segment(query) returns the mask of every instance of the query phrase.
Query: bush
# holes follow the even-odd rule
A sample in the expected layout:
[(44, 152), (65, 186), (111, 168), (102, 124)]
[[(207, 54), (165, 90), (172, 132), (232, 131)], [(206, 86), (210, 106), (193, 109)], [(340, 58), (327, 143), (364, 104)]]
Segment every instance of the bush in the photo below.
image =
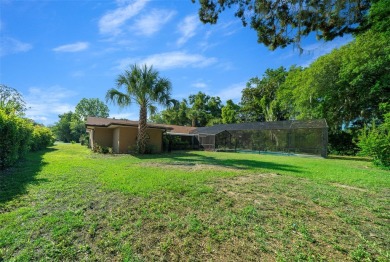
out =
[(365, 127), (360, 134), (359, 139), (358, 145), (361, 149), (360, 155), (373, 157), (374, 163), (379, 166), (390, 167), (390, 113), (386, 113), (384, 117), (385, 117), (384, 123), (378, 126), (374, 122), (371, 127), (372, 128)]
[(32, 151), (38, 151), (44, 149), (49, 146), (53, 145), (55, 140), (54, 136), (52, 132), (49, 128), (43, 126), (37, 125), (36, 124), (33, 128), (32, 137), (30, 143), (31, 152)]
[(337, 133), (329, 134), (329, 152), (330, 154), (343, 155), (352, 155), (352, 156), (356, 155), (359, 150), (358, 146), (357, 145), (354, 141), (354, 137), (352, 133), (350, 132), (342, 131)]
[(4, 109), (0, 109), (0, 169), (3, 169), (7, 167), (11, 166), (16, 163), (16, 161), (24, 157), (29, 150), (31, 138), (33, 132), (33, 128), (32, 123), (28, 120), (20, 117), (14, 114), (7, 114)]
[(90, 144), (89, 139), (89, 134), (82, 134), (79, 139), (80, 144), (85, 146), (90, 147), (89, 142)]
[(108, 154), (106, 153), (112, 154), (113, 152), (112, 147), (102, 146), (96, 143), (94, 145), (93, 152), (97, 153)]

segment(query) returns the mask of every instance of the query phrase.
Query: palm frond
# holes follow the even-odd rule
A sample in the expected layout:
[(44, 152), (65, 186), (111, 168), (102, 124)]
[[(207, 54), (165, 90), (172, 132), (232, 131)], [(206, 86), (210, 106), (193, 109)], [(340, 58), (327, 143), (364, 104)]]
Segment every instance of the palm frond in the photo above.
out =
[(109, 89), (106, 94), (106, 100), (107, 102), (111, 102), (120, 106), (120, 107), (124, 107), (129, 105), (131, 102), (131, 97), (127, 94), (123, 93), (120, 91), (114, 88), (110, 89)]

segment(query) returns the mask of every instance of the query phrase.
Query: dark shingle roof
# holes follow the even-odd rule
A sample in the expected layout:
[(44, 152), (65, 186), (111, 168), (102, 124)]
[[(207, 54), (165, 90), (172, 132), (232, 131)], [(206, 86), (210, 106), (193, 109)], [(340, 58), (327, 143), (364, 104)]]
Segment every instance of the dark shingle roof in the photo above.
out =
[[(120, 126), (138, 126), (138, 121), (127, 120), (117, 119), (106, 118), (92, 117), (88, 117), (86, 122), (86, 126), (89, 127), (107, 127), (119, 125)], [(170, 130), (173, 129), (169, 127), (169, 126), (157, 124), (153, 124), (147, 123), (148, 127), (153, 128), (157, 128)]]
[(324, 128), (328, 127), (325, 119), (321, 119), (317, 120), (292, 120), (284, 121), (262, 122), (241, 123), (235, 124), (224, 124), (216, 125), (208, 127), (200, 127), (190, 133), (199, 134), (217, 134), (226, 131), (252, 130), (264, 130), (277, 129), (281, 130), (290, 129), (301, 129)]
[[(123, 126), (138, 126), (138, 121), (126, 120), (116, 119), (106, 118), (92, 117), (88, 117), (86, 122), (86, 126), (89, 127), (106, 127), (118, 125)], [(171, 125), (158, 124), (148, 123), (148, 127), (155, 128), (165, 129), (171, 133), (175, 133), (188, 134), (196, 128), (194, 127)]]

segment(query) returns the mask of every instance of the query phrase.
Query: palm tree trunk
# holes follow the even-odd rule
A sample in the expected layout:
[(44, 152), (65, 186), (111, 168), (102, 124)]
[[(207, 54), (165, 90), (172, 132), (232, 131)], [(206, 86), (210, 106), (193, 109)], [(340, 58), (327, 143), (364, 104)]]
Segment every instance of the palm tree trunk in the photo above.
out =
[(138, 153), (143, 154), (145, 154), (146, 150), (146, 138), (147, 118), (147, 110), (146, 106), (142, 105), (140, 105), (140, 112), (138, 128), (137, 145)]

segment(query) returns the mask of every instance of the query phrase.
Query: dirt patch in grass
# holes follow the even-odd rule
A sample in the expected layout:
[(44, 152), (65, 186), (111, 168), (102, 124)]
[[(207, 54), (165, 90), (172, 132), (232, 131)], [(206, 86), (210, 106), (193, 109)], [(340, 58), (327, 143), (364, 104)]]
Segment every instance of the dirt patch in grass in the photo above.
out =
[(368, 192), (368, 190), (356, 187), (346, 185), (335, 183), (333, 185), (337, 187), (343, 188), (349, 190), (355, 190), (363, 192)]
[(243, 168), (232, 166), (225, 166), (208, 164), (204, 164), (189, 162), (180, 162), (158, 163), (148, 162), (144, 162), (140, 165), (147, 167), (166, 168), (170, 169), (174, 168), (188, 171), (192, 172), (201, 171), (211, 170), (228, 171), (235, 171), (243, 170)]

